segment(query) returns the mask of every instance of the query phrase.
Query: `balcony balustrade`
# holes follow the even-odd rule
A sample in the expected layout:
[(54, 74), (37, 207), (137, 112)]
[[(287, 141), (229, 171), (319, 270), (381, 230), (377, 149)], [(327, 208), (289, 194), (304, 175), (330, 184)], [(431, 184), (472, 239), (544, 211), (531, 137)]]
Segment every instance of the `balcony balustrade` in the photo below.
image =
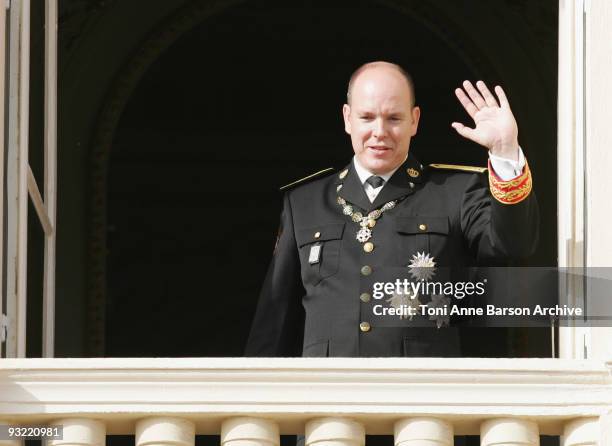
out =
[[(455, 435), (480, 435), (481, 446), (539, 446), (540, 435), (560, 435), (563, 446), (612, 445), (612, 362), (545, 359), (342, 358), (324, 359), (302, 358), (289, 359), (233, 358), (155, 358), (97, 359), (7, 359), (0, 361), (0, 424), (63, 426), (62, 439), (49, 440), (49, 446), (104, 446), (108, 434), (134, 434), (136, 446), (193, 446), (197, 434), (220, 434), (222, 446), (279, 446), (281, 434), (304, 434), (306, 446), (363, 446), (366, 434), (394, 436), (396, 446), (451, 446)], [(20, 441), (0, 440), (0, 446), (16, 446)]]

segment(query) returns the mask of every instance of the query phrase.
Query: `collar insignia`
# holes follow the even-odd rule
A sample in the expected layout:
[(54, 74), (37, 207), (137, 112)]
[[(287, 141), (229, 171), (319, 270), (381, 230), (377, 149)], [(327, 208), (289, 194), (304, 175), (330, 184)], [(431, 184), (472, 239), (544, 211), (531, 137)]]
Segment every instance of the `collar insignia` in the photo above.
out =
[(419, 171), (413, 168), (408, 168), (407, 171), (408, 175), (413, 178), (417, 178), (420, 174)]

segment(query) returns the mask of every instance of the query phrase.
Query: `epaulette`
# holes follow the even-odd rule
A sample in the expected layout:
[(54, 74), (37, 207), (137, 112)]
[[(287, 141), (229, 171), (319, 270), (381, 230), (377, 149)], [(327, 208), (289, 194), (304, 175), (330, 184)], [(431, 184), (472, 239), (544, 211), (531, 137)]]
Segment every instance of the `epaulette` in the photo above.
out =
[(466, 172), (477, 173), (484, 173), (488, 170), (487, 167), (468, 166), (462, 165), (440, 164), (429, 164), (429, 167), (436, 169), (447, 170), (453, 170)]
[(303, 184), (314, 179), (330, 173), (334, 171), (334, 168), (327, 168), (320, 171), (314, 173), (298, 180), (283, 186), (278, 190), (284, 191), (298, 185)]

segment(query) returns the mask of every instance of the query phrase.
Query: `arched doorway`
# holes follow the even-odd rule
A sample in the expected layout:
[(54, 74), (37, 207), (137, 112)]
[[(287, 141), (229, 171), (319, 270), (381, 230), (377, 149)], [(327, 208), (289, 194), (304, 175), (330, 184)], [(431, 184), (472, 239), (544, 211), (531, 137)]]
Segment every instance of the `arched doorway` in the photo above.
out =
[[(468, 6), (451, 22), (453, 3), (442, 9), (389, 2), (349, 1), (284, 3), (276, 0), (240, 2), (202, 20), (159, 55), (131, 94), (112, 137), (104, 186), (108, 257), (102, 256), (106, 292), (95, 294), (103, 299), (106, 316), (104, 356), (240, 356), (259, 289), (271, 253), (279, 212), (278, 186), (328, 166), (343, 167), (352, 154), (339, 117), (349, 74), (364, 61), (383, 59), (396, 61), (409, 69), (414, 76), (423, 117), (411, 150), (424, 162), (436, 162), (485, 164), (485, 151), (459, 139), (448, 125), (453, 120), (468, 121), (452, 93), (459, 80), (479, 78), (504, 85), (516, 72), (501, 70), (513, 64), (495, 59), (495, 46), (507, 43), (502, 37), (474, 45), (468, 26), (483, 13)], [(543, 153), (528, 152), (532, 163), (554, 160), (555, 117), (545, 94), (529, 103), (545, 116), (537, 134), (526, 124), (521, 130), (531, 144), (547, 148)], [(528, 120), (528, 91), (507, 88), (520, 123)], [(506, 46), (499, 59), (513, 58), (515, 65), (535, 57), (520, 47)], [(554, 253), (546, 239), (539, 259), (544, 264)], [(516, 30), (524, 26), (519, 17), (499, 18), (498, 26), (514, 20)], [(548, 67), (531, 70), (533, 83), (538, 83)], [(542, 182), (550, 188), (551, 177)]]

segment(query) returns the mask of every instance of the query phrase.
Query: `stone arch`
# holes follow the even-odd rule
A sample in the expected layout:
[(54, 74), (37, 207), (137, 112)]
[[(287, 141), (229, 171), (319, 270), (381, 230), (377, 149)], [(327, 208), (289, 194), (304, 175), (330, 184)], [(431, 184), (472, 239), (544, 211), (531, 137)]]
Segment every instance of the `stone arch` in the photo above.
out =
[[(87, 342), (90, 356), (101, 356), (104, 351), (104, 328), (106, 273), (106, 221), (107, 211), (106, 192), (108, 161), (116, 127), (126, 104), (142, 77), (154, 61), (177, 40), (206, 19), (228, 8), (244, 3), (246, 0), (234, 0), (216, 1), (194, 0), (156, 28), (134, 53), (118, 74), (105, 99), (99, 115), (93, 136), (90, 154), (90, 177), (91, 203), (89, 211), (88, 265)], [(494, 64), (487, 43), (465, 23), (455, 20), (457, 2), (435, 5), (421, 1), (373, 0), (403, 14), (408, 15), (427, 26), (437, 37), (448, 44), (465, 62), (484, 77), (506, 78), (503, 64)], [(529, 29), (516, 29), (520, 45), (513, 47), (515, 60), (529, 61), (532, 57), (528, 50), (528, 43), (531, 36)], [(508, 15), (498, 11), (498, 25), (508, 26)], [(520, 28), (520, 24), (512, 23), (516, 28)]]

